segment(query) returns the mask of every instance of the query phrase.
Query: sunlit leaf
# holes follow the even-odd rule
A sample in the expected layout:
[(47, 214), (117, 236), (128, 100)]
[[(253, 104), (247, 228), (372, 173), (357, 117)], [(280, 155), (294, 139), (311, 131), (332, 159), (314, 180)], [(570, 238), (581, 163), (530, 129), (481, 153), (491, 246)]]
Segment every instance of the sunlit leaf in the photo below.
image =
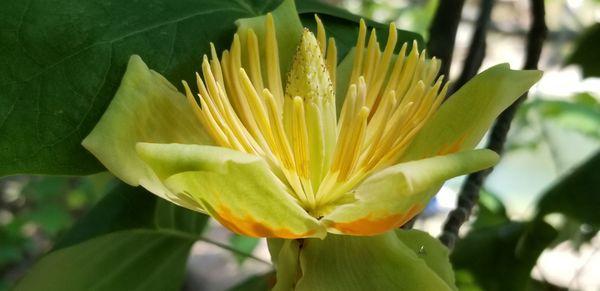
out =
[(538, 203), (538, 217), (542, 217), (547, 214), (552, 213), (561, 213), (566, 215), (581, 222), (588, 223), (596, 227), (600, 226), (600, 213), (597, 206), (600, 205), (600, 195), (598, 191), (600, 187), (600, 154), (599, 151), (592, 157), (556, 183), (548, 190), (547, 190)]
[(512, 290), (516, 291), (523, 290), (529, 290), (530, 276), (531, 271), (541, 253), (556, 237), (556, 231), (549, 225), (541, 221), (530, 223), (508, 222), (487, 227), (481, 227), (473, 230), (465, 237), (458, 241), (454, 251), (450, 257), (456, 273), (457, 285), (460, 290), (482, 290), (491, 291)]
[(600, 54), (598, 54), (597, 49), (600, 45), (600, 23), (595, 23), (582, 33), (577, 42), (574, 50), (566, 60), (566, 64), (575, 64), (580, 66), (583, 72), (584, 77), (600, 77)]
[[(251, 254), (258, 245), (261, 239), (241, 235), (233, 234), (229, 239), (230, 246), (235, 249), (240, 251), (242, 253)], [(244, 260), (249, 257), (235, 253), (234, 253), (235, 259), (241, 264)]]

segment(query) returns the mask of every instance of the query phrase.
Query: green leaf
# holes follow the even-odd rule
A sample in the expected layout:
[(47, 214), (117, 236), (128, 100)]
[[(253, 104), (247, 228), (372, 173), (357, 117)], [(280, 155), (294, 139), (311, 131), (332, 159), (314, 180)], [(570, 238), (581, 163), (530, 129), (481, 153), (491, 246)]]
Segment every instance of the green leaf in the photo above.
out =
[[(194, 242), (199, 239), (207, 223), (207, 216), (175, 205), (159, 198), (139, 187), (136, 188), (120, 183), (110, 192), (62, 238), (53, 251), (41, 259), (19, 284), (16, 290), (40, 290), (40, 286), (44, 286), (43, 290), (107, 290), (141, 288), (152, 290), (177, 290), (181, 284), (189, 249)], [(98, 270), (106, 270), (101, 277), (98, 277)], [(153, 272), (157, 275), (145, 277)]]
[(457, 284), (459, 289), (495, 291), (506, 290), (529, 290), (530, 273), (542, 251), (553, 241), (557, 234), (556, 230), (549, 225), (542, 221), (535, 221), (530, 223), (514, 222), (507, 222), (502, 224), (474, 229), (464, 238), (459, 240), (451, 256), (451, 260), (456, 272)]
[[(314, 239), (307, 239), (300, 243), (282, 245), (277, 262), (278, 282), (273, 290), (287, 290), (293, 286), (295, 290), (326, 290), (330, 291), (341, 290), (349, 291), (360, 290), (457, 290), (452, 282), (452, 271), (448, 262), (447, 251), (439, 242), (425, 234), (412, 231), (407, 234), (392, 231), (379, 236), (363, 237), (329, 235), (324, 240)], [(296, 272), (287, 274), (292, 278), (296, 278), (294, 282), (280, 282), (279, 277), (284, 270), (293, 271), (294, 264), (299, 268)], [(295, 249), (298, 253), (295, 260), (282, 261), (282, 254), (286, 248)]]
[(503, 224), (509, 222), (509, 218), (504, 205), (497, 196), (484, 190), (481, 190), (480, 194), (475, 222), (470, 226), (473, 228), (480, 228), (493, 226)]
[(251, 254), (258, 245), (261, 239), (241, 235), (233, 234), (229, 239), (229, 243), (231, 247), (241, 252), (239, 253), (233, 253), (236, 259), (239, 264), (243, 263), (248, 257), (240, 254), (241, 253)]
[(81, 243), (96, 237), (110, 233), (124, 230), (141, 229), (175, 231), (198, 237), (205, 230), (209, 216), (180, 207), (153, 195), (140, 187), (132, 187), (120, 182), (93, 208), (68, 231), (55, 246), (55, 250)]
[(232, 288), (228, 289), (228, 291), (264, 291), (271, 290), (275, 283), (276, 277), (275, 272), (269, 272), (269, 273), (253, 276), (245, 280)]
[(178, 290), (182, 283), (189, 250), (194, 241), (194, 237), (187, 236), (176, 233), (141, 230), (129, 230), (105, 235), (77, 245), (61, 249), (46, 256), (39, 261), (18, 284), (15, 290), (19, 291), (38, 290), (58, 291), (103, 290)]
[(542, 196), (538, 203), (538, 218), (541, 219), (544, 215), (552, 213), (561, 213), (566, 215), (583, 223), (588, 223), (596, 227), (600, 227), (600, 213), (597, 206), (600, 205), (600, 195), (598, 191), (600, 187), (600, 151), (596, 154), (559, 181), (547, 191)]
[(63, 236), (56, 245), (54, 249), (59, 249), (80, 243), (98, 236), (117, 231), (129, 229), (142, 228), (153, 228), (154, 212), (157, 198), (140, 187), (134, 188), (123, 183), (119, 183), (100, 201)]
[(49, 204), (41, 207), (31, 214), (29, 218), (31, 222), (37, 223), (41, 228), (42, 230), (51, 235), (55, 235), (57, 233), (70, 225), (72, 218), (64, 207), (65, 206), (54, 204)]
[[(209, 218), (208, 216), (188, 209), (183, 208), (163, 199), (157, 199), (154, 216), (155, 227), (159, 229), (175, 230), (193, 235), (200, 235), (206, 228)], [(149, 196), (149, 193), (145, 194)]]
[(557, 124), (565, 128), (577, 131), (592, 137), (600, 138), (600, 106), (596, 100), (591, 94), (585, 93), (576, 94), (571, 100), (553, 100), (537, 99), (527, 104), (528, 109), (536, 109), (544, 118), (544, 120), (551, 120), (557, 122)]
[(583, 77), (600, 77), (600, 56), (597, 52), (597, 48), (600, 47), (600, 23), (596, 23), (585, 30), (579, 38), (575, 46), (575, 49), (567, 59), (565, 64), (575, 64), (580, 66), (583, 72)]
[(234, 21), (239, 18), (260, 15), (279, 1), (225, 1), (159, 0), (152, 3), (111, 0), (98, 2), (89, 0), (81, 1), (55, 0), (6, 2), (0, 12), (0, 25), (3, 40), (0, 49), (0, 62), (3, 68), (0, 72), (0, 135), (8, 138), (0, 138), (0, 175), (20, 173), (67, 174), (86, 174), (103, 170), (97, 161), (79, 145), (81, 141), (97, 122), (114, 94), (123, 74), (130, 55), (139, 54), (148, 64), (173, 81), (194, 79), (193, 72), (199, 69), (200, 57), (209, 51), (208, 41), (213, 41), (219, 50), (228, 47), (235, 28)]

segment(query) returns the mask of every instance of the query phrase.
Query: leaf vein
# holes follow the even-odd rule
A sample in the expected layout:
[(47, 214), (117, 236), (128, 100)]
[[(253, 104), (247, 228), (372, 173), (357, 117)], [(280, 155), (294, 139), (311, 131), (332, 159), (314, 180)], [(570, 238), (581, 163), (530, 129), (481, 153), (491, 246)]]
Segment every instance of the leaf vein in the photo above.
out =
[(1, 87), (18, 83), (27, 82), (32, 80), (47, 72), (49, 70), (80, 54), (85, 51), (99, 45), (106, 44), (111, 44), (119, 41), (131, 36), (141, 33), (149, 31), (171, 24), (176, 23), (190, 19), (198, 16), (220, 12), (230, 10), (234, 11), (247, 12), (239, 9), (233, 9), (230, 7), (228, 8), (223, 8), (204, 11), (197, 12), (178, 18), (160, 23), (122, 35), (110, 40), (104, 40), (93, 43), (73, 53), (66, 56), (54, 63), (44, 68), (38, 72), (34, 74), (29, 78), (21, 80), (18, 80), (0, 84), (0, 88)]

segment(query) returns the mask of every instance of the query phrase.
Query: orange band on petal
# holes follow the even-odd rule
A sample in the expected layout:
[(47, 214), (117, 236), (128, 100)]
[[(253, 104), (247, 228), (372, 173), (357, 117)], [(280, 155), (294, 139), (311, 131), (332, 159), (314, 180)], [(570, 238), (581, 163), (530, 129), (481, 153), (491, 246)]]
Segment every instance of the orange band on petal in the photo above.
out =
[(219, 208), (214, 210), (211, 215), (223, 225), (233, 232), (243, 235), (254, 237), (281, 238), (290, 239), (295, 239), (309, 237), (315, 234), (316, 230), (310, 230), (304, 233), (295, 233), (288, 229), (284, 228), (273, 228), (266, 225), (265, 224), (255, 220), (252, 216), (247, 214), (242, 217), (235, 216), (230, 209), (220, 204)]
[(386, 216), (382, 218), (373, 219), (371, 214), (358, 220), (347, 222), (335, 222), (330, 226), (346, 234), (355, 235), (375, 235), (380, 234), (403, 225), (411, 219), (424, 208), (419, 204), (412, 205), (407, 212), (403, 213)]
[(437, 155), (445, 155), (454, 153), (459, 151), (464, 143), (468, 135), (465, 133), (458, 139), (453, 143), (442, 147), (437, 153)]

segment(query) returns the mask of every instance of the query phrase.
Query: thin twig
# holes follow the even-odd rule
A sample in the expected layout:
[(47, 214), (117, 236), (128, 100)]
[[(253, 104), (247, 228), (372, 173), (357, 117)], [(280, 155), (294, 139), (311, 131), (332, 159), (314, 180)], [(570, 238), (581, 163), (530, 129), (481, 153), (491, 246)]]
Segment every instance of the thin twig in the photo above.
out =
[(428, 50), (431, 55), (439, 58), (442, 62), (441, 68), (439, 74), (446, 76), (446, 81), (448, 79), (458, 25), (460, 21), (465, 0), (440, 0), (431, 25), (429, 29), (429, 35)]
[[(444, 225), (440, 239), (448, 248), (453, 249), (457, 239), (459, 230), (462, 225), (469, 217), (473, 208), (478, 200), (481, 187), (486, 178), (491, 173), (492, 168), (470, 174), (465, 181), (459, 194), (457, 207), (450, 212)], [(547, 34), (547, 28), (545, 22), (545, 13), (544, 0), (530, 0), (531, 6), (531, 13), (532, 19), (527, 39), (526, 57), (524, 65), (524, 69), (536, 69), (541, 53), (543, 44)], [(514, 117), (519, 106), (527, 97), (527, 93), (525, 93), (503, 112), (499, 116), (494, 125), (491, 132), (487, 147), (501, 155), (503, 151), (507, 135), (511, 122)]]
[(479, 15), (476, 24), (476, 28), (473, 34), (467, 56), (464, 62), (463, 68), (460, 76), (456, 83), (452, 87), (452, 92), (454, 92), (465, 84), (469, 80), (476, 75), (484, 59), (487, 45), (486, 44), (486, 38), (491, 16), (492, 9), (495, 3), (495, 0), (482, 0), (480, 7)]

